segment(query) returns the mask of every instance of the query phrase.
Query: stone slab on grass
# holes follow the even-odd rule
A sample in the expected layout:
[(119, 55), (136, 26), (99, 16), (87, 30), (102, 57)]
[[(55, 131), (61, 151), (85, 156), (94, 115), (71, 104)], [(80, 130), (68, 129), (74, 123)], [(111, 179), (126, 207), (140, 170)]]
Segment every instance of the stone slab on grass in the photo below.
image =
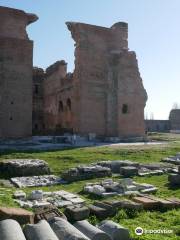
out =
[(138, 202), (136, 203), (140, 203), (142, 204), (144, 209), (148, 210), (152, 210), (157, 209), (159, 205), (158, 201), (153, 200), (145, 197), (133, 197), (133, 201)]
[(65, 212), (65, 214), (69, 221), (80, 221), (88, 218), (90, 213), (90, 211), (88, 207), (84, 206), (70, 206), (66, 208), (64, 214)]
[(14, 208), (0, 207), (0, 220), (11, 219), (15, 220), (21, 224), (33, 223), (34, 221), (34, 214), (32, 212), (19, 208)]

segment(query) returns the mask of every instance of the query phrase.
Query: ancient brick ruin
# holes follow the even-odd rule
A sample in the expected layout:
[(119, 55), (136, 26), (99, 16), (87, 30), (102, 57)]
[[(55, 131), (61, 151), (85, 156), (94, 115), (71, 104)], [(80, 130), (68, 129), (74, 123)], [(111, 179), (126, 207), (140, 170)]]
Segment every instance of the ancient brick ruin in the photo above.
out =
[(67, 73), (67, 64), (64, 60), (58, 61), (47, 68), (46, 71), (37, 67), (33, 69), (32, 64), (32, 59), (33, 43), (28, 38), (26, 31), (26, 26), (31, 23), (37, 20), (37, 16), (33, 14), (28, 14), (19, 10), (2, 7), (0, 7), (0, 20), (3, 24), (0, 27), (0, 109), (0, 138), (11, 138), (26, 137), (31, 135), (33, 129), (33, 134), (60, 134), (68, 132), (85, 136), (112, 137), (125, 138), (144, 137), (145, 132), (144, 115), (144, 109), (147, 99), (147, 95), (142, 82), (135, 53), (128, 50), (128, 27), (127, 23), (121, 22), (115, 24), (109, 28), (71, 22), (66, 23), (75, 42), (75, 69), (73, 73)]
[(111, 28), (102, 27), (79, 23), (68, 22), (67, 26), (70, 31), (75, 42), (75, 69), (73, 74), (67, 73), (66, 68), (67, 64), (63, 61), (57, 62), (46, 70), (46, 75), (44, 83), (45, 115), (45, 127), (52, 131), (59, 131), (63, 129), (83, 135), (87, 135), (92, 133), (98, 136), (107, 137), (140, 137), (144, 136), (144, 109), (147, 98), (146, 92), (143, 86), (138, 67), (136, 56), (134, 52), (128, 50), (128, 28), (127, 23), (122, 22), (114, 24)]
[(26, 26), (32, 23), (38, 19), (36, 15), (32, 14), (28, 14), (23, 11), (4, 7), (0, 7), (0, 138), (24, 137), (31, 136), (32, 132), (32, 66), (33, 42), (29, 40), (28, 36), (26, 32)]

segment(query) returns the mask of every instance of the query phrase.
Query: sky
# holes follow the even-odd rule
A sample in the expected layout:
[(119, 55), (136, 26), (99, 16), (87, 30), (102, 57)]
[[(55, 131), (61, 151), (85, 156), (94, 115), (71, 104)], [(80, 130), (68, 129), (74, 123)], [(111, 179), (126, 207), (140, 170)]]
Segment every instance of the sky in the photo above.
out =
[(179, 92), (180, 88), (180, 0), (0, 0), (0, 6), (4, 6), (21, 9), (27, 12), (38, 14), (39, 20), (28, 27), (28, 37), (34, 41), (34, 66), (45, 68), (57, 61), (63, 59), (68, 63), (68, 71), (73, 71), (74, 67), (74, 43), (68, 30), (65, 24), (68, 21), (73, 21), (108, 27), (112, 26), (115, 22), (123, 21), (127, 22), (129, 26), (129, 49), (135, 51), (137, 56), (140, 71), (144, 86), (148, 95), (148, 99), (145, 110), (145, 115), (147, 118), (162, 119), (168, 119), (169, 113), (175, 103), (180, 104), (180, 96)]

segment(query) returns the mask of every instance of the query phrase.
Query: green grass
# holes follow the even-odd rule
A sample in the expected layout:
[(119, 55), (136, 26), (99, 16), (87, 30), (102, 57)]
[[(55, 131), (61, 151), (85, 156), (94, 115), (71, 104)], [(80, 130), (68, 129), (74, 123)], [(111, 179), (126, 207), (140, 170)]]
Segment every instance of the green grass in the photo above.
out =
[[(46, 160), (48, 162), (53, 174), (59, 175), (66, 169), (82, 164), (86, 164), (103, 160), (128, 159), (134, 161), (147, 163), (154, 162), (159, 162), (162, 158), (170, 155), (174, 155), (178, 152), (180, 152), (180, 144), (179, 139), (173, 138), (168, 144), (152, 146), (146, 145), (141, 146), (107, 147), (98, 147), (82, 148), (68, 149), (57, 151), (35, 152), (0, 152), (0, 160), (12, 158), (37, 158)], [(132, 213), (122, 210), (120, 210), (113, 219), (115, 221), (130, 229), (132, 238), (136, 240), (141, 239), (146, 240), (160, 240), (158, 239), (176, 240), (180, 239), (180, 210), (172, 210), (164, 212), (153, 211), (151, 212), (145, 211)], [(180, 189), (173, 189), (169, 187), (168, 182), (167, 175), (160, 175), (162, 176), (142, 177), (135, 177), (136, 182), (143, 182), (152, 184), (158, 187), (158, 190), (156, 196), (165, 198), (172, 197), (180, 198)], [(86, 181), (72, 183), (72, 184), (40, 188), (47, 191), (61, 190), (62, 189), (72, 192), (79, 193), (89, 203), (98, 198), (84, 194), (81, 192)], [(149, 234), (139, 237), (134, 234), (134, 229), (139, 226), (148, 229), (168, 229), (173, 230), (173, 234), (161, 234), (151, 235)], [(18, 206), (13, 202), (12, 194), (17, 188), (5, 188), (6, 190), (1, 189), (1, 185), (0, 187), (0, 204), (4, 206)], [(25, 192), (28, 193), (36, 188), (24, 188)], [(95, 217), (91, 216), (90, 221), (94, 223), (98, 221)], [(165, 140), (168, 135), (161, 135), (161, 140)], [(91, 181), (101, 181), (98, 179), (94, 179)], [(6, 193), (3, 197), (2, 193)]]

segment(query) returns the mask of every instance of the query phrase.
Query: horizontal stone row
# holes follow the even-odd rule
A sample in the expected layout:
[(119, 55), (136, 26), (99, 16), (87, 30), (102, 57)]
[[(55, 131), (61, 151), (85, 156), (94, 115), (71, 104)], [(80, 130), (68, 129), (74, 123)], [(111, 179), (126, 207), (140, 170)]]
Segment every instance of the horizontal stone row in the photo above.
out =
[(40, 240), (69, 240), (67, 239), (76, 240), (130, 240), (130, 235), (128, 230), (122, 226), (112, 221), (107, 220), (102, 222), (98, 225), (94, 226), (86, 220), (80, 221), (75, 222), (74, 225), (71, 224), (66, 220), (62, 218), (56, 217), (54, 218), (48, 219), (48, 221), (44, 220), (39, 221), (37, 224), (30, 224), (26, 225), (22, 231), (21, 227), (17, 221), (10, 219), (4, 220), (0, 222), (0, 240), (35, 240), (33, 239)]

